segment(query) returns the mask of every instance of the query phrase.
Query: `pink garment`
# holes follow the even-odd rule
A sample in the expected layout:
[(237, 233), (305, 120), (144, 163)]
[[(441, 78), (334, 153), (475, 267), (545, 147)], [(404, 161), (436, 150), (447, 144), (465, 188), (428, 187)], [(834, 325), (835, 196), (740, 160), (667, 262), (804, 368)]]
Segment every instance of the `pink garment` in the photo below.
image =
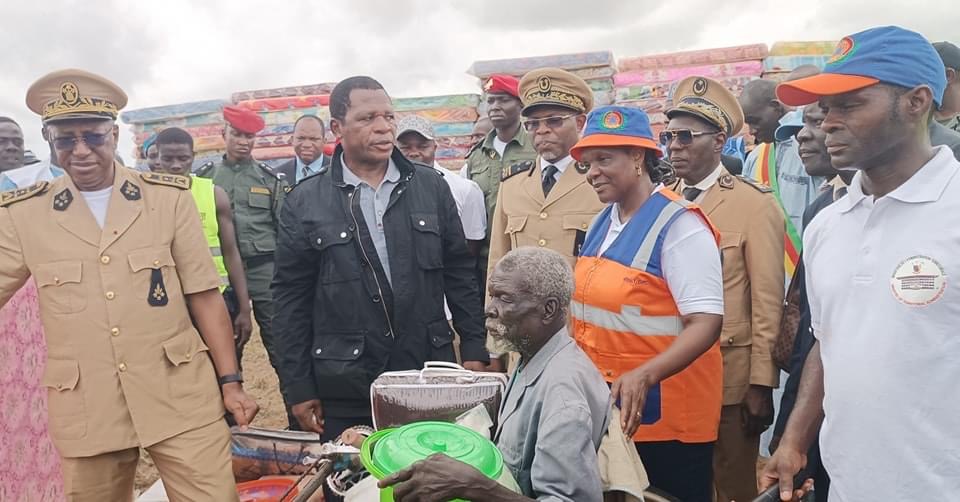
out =
[(46, 361), (46, 345), (40, 319), (38, 296), (35, 284), (32, 278), (0, 311), (0, 501), (59, 502), (64, 500), (60, 458), (47, 432), (47, 391), (40, 384)]

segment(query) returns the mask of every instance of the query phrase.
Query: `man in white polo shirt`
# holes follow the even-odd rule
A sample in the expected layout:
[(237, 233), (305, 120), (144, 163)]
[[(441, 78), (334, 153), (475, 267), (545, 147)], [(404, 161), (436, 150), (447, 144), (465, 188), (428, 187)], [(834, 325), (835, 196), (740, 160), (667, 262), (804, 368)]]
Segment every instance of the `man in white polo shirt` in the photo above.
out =
[(455, 200), (469, 249), (476, 257), (486, 234), (486, 210), (484, 204), (483, 193), (477, 183), (459, 176), (456, 172), (445, 169), (435, 160), (438, 146), (432, 124), (424, 118), (416, 115), (407, 115), (397, 123), (397, 146), (408, 159), (433, 167), (442, 175), (450, 188)]
[(960, 165), (947, 147), (931, 147), (928, 131), (933, 111), (941, 105), (946, 84), (943, 66), (935, 50), (921, 35), (896, 27), (882, 27), (845, 37), (820, 75), (782, 84), (777, 91), (780, 100), (792, 106), (818, 102), (826, 114), (821, 126), (833, 165), (839, 169), (858, 169), (846, 196), (820, 212), (804, 233), (804, 256), (812, 325), (817, 341), (806, 362), (796, 405), (778, 449), (765, 470), (762, 483), (770, 486), (780, 479), (781, 499), (791, 500), (793, 478), (805, 461), (805, 453), (822, 419), (820, 440), (823, 462), (831, 478), (829, 500), (841, 502), (872, 500), (953, 500), (960, 491), (960, 345), (960, 290), (949, 278), (960, 273)]

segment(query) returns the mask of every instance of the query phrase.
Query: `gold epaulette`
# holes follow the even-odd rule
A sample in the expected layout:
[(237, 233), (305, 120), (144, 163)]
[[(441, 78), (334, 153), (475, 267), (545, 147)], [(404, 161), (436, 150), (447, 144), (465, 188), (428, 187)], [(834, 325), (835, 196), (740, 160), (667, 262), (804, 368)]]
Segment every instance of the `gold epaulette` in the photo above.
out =
[(736, 177), (741, 181), (747, 184), (757, 190), (763, 193), (771, 193), (772, 189), (768, 186), (752, 179), (739, 175)]
[(6, 207), (20, 201), (25, 200), (37, 195), (44, 193), (49, 188), (49, 182), (45, 181), (41, 181), (26, 188), (11, 190), (0, 193), (0, 207)]
[(152, 184), (169, 186), (185, 190), (189, 190), (191, 188), (192, 180), (190, 177), (170, 174), (164, 174), (149, 172), (150, 173), (145, 172), (140, 174), (143, 180)]
[(501, 173), (501, 182), (506, 180), (509, 178), (532, 169), (534, 165), (533, 161), (528, 160), (515, 163), (508, 166), (504, 167)]

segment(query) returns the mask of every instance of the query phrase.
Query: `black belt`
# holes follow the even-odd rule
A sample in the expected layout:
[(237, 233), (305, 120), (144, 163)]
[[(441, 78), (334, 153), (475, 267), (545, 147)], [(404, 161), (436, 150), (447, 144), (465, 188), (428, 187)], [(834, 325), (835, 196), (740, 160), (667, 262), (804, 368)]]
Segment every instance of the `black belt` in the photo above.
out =
[(256, 267), (264, 264), (274, 262), (274, 256), (273, 252), (268, 254), (259, 255), (248, 258), (244, 260), (246, 268)]

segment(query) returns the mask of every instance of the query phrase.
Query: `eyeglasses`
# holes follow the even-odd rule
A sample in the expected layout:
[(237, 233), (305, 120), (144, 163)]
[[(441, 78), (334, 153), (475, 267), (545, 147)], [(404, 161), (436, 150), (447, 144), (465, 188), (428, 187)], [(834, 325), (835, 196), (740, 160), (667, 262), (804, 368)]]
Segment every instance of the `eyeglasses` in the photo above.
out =
[(528, 132), (532, 132), (538, 130), (541, 124), (545, 124), (548, 129), (556, 129), (562, 126), (563, 122), (566, 120), (577, 116), (577, 114), (570, 114), (570, 115), (546, 117), (537, 119), (527, 119), (522, 122), (524, 129)]
[(58, 137), (53, 139), (54, 149), (61, 151), (70, 151), (74, 150), (78, 143), (82, 141), (87, 147), (92, 148), (102, 147), (106, 142), (108, 138), (112, 135), (112, 131), (103, 133), (86, 132), (82, 133), (81, 137)]
[(688, 145), (692, 143), (695, 137), (706, 135), (714, 135), (719, 133), (719, 131), (695, 131), (688, 129), (677, 129), (675, 130), (666, 130), (661, 132), (659, 136), (660, 143), (664, 145), (670, 145), (676, 137), (680, 145)]

